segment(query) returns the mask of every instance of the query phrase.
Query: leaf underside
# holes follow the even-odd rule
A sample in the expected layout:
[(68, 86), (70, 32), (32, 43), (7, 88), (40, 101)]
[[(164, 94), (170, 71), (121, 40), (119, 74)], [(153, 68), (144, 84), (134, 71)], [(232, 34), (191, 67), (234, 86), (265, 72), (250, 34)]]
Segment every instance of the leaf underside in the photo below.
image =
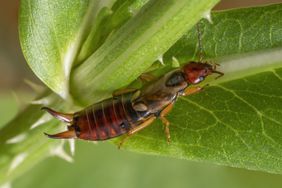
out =
[(282, 131), (282, 87), (276, 87), (282, 84), (282, 69), (275, 69), (277, 70), (262, 73), (225, 83), (218, 84), (208, 88), (200, 94), (181, 98), (176, 103), (174, 108), (167, 118), (171, 121), (170, 129), (172, 140), (171, 144), (167, 145), (161, 122), (156, 122), (150, 127), (136, 135), (125, 144), (127, 149), (147, 153), (158, 155), (163, 155), (199, 161), (211, 161), (218, 164), (251, 169), (256, 170), (262, 170), (275, 173), (281, 173), (282, 165), (282, 139), (281, 135)]
[(44, 0), (39, 1), (33, 0), (25, 0), (20, 2), (19, 27), (19, 31), (21, 46), (25, 57), (29, 65), (35, 74), (51, 89), (63, 97), (66, 98), (68, 94), (68, 83), (71, 67), (83, 37), (83, 30), (85, 33), (85, 28), (82, 28), (82, 24), (88, 15), (87, 12), (91, 4), (88, 0), (80, 1), (59, 1), (61, 2)]
[[(199, 161), (213, 162), (218, 164), (277, 173), (282, 173), (282, 55), (277, 59), (270, 55), (264, 58), (255, 57), (247, 61), (243, 58), (235, 63), (246, 68), (238, 72), (227, 69), (224, 61), (220, 61), (224, 70), (228, 71), (223, 78), (216, 80), (209, 80), (210, 87), (208, 87), (202, 92), (196, 95), (192, 95), (178, 100), (168, 118), (171, 123), (170, 128), (172, 140), (171, 144), (167, 145), (163, 128), (160, 121), (155, 122), (152, 126), (137, 134), (125, 144), (125, 148), (130, 150), (157, 155), (162, 155)], [(253, 52), (259, 54), (269, 50), (282, 47), (282, 37), (281, 33), (282, 23), (281, 19), (282, 13), (282, 5), (273, 5), (264, 7), (251, 8), (213, 13), (213, 25), (205, 21), (201, 23), (203, 42), (206, 58), (220, 58), (226, 56), (233, 58), (238, 58), (238, 54)], [(172, 65), (172, 57), (176, 57), (181, 64), (187, 62), (187, 58), (197, 59), (197, 46), (196, 33), (194, 29), (181, 38), (164, 56), (165, 64)], [(264, 61), (266, 65), (272, 61), (276, 63), (266, 68), (260, 64)], [(159, 70), (157, 74), (162, 74), (170, 69), (166, 67)], [(233, 64), (234, 69), (240, 69), (240, 67)], [(248, 66), (257, 68), (248, 68)]]

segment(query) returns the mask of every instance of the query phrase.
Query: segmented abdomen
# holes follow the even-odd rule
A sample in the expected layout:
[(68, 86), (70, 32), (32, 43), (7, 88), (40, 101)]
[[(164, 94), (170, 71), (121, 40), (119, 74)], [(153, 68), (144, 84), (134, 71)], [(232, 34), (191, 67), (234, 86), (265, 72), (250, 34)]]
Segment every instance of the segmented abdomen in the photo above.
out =
[(79, 126), (79, 135), (77, 135), (79, 138), (87, 140), (104, 140), (112, 138), (123, 134), (127, 132), (132, 128), (139, 125), (140, 121), (142, 121), (144, 114), (140, 114), (133, 109), (132, 104), (130, 100), (131, 98), (131, 94), (127, 94), (125, 95), (121, 95), (117, 97), (109, 99), (103, 101), (88, 107), (84, 110), (74, 114), (74, 126)]

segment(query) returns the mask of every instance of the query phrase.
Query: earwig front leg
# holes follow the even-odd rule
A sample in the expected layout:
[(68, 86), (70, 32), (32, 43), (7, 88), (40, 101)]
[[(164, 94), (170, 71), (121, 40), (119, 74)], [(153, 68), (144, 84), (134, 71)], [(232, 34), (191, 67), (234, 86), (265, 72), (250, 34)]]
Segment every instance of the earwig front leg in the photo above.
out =
[(202, 87), (196, 86), (198, 87), (190, 87), (186, 88), (182, 94), (182, 96), (186, 96), (197, 93), (203, 90), (203, 87)]
[(118, 146), (118, 149), (122, 148), (121, 147), (127, 139), (136, 133), (150, 125), (156, 118), (157, 117), (153, 116), (149, 118), (146, 121), (134, 128), (130, 130), (129, 131), (126, 136), (122, 139)]
[(173, 103), (170, 103), (167, 107), (162, 110), (160, 114), (160, 118), (164, 126), (165, 130), (165, 132), (167, 140), (168, 145), (170, 142), (170, 137), (171, 139), (170, 134), (169, 127), (170, 123), (166, 118), (165, 116), (170, 112), (173, 106)]
[(114, 97), (124, 94), (136, 91), (138, 89), (130, 88), (123, 88), (125, 89), (120, 89), (113, 92), (112, 96)]

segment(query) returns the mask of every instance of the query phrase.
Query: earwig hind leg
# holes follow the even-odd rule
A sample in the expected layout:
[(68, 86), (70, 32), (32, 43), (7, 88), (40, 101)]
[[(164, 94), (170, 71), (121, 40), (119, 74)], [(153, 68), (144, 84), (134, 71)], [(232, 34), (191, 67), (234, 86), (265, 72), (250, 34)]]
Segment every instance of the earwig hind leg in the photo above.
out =
[(41, 109), (46, 111), (57, 119), (59, 119), (59, 120), (67, 123), (71, 123), (73, 120), (73, 114), (68, 114), (55, 111), (53, 109), (46, 107), (42, 107)]
[(173, 106), (173, 103), (170, 104), (165, 108), (161, 111), (160, 116), (160, 118), (164, 126), (165, 130), (166, 137), (167, 139), (167, 143), (169, 144), (171, 140), (170, 132), (169, 127), (170, 123), (166, 118), (165, 116), (170, 112)]
[(167, 143), (169, 144), (171, 140), (170, 132), (169, 128), (170, 122), (164, 117), (160, 117), (161, 120), (164, 126), (165, 130), (166, 137), (167, 139)]
[(129, 131), (125, 137), (121, 140), (118, 146), (118, 149), (122, 148), (121, 147), (127, 139), (136, 133), (150, 125), (156, 118), (157, 117), (153, 116), (149, 118), (141, 124), (134, 128), (130, 130)]
[(120, 89), (113, 92), (112, 95), (114, 97), (124, 94), (136, 91), (138, 89), (130, 88), (123, 88), (125, 89)]

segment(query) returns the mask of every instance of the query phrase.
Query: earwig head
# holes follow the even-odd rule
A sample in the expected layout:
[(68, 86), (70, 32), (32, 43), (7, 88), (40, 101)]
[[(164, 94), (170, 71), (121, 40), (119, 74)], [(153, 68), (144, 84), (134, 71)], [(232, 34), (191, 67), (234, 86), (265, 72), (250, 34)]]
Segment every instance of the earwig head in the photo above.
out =
[(183, 67), (183, 71), (185, 76), (185, 80), (190, 84), (197, 84), (203, 81), (207, 76), (213, 74), (211, 73), (216, 73), (220, 75), (216, 78), (223, 76), (223, 73), (216, 71), (216, 64), (212, 65), (207, 63), (195, 62), (190, 62)]

